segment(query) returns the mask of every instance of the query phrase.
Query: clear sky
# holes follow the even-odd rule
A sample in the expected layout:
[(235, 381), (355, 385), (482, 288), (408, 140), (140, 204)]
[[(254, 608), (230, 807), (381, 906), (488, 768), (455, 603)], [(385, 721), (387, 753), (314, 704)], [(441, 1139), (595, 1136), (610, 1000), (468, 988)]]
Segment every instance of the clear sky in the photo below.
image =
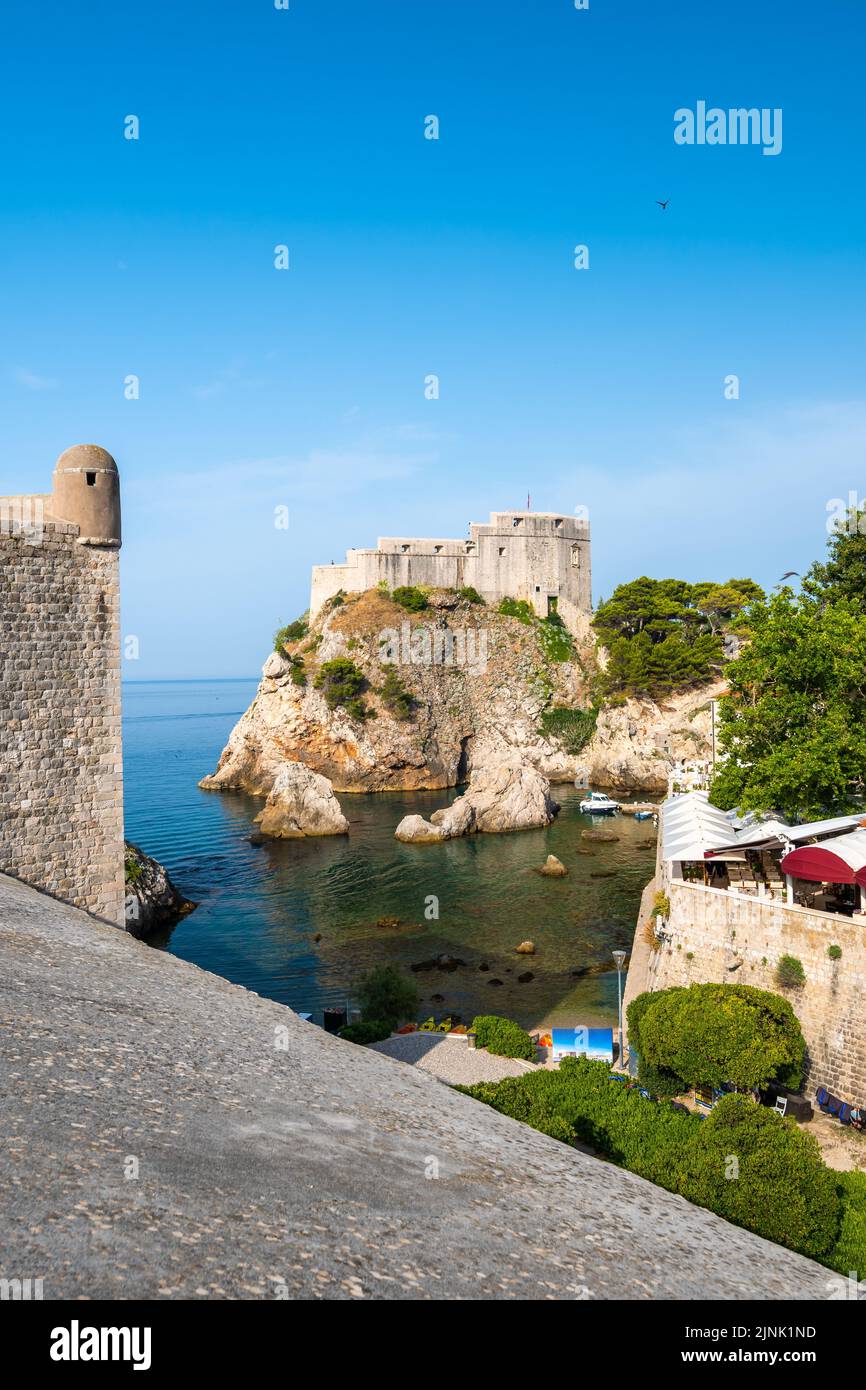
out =
[[(104, 444), (121, 467), (124, 506), (123, 629), (140, 639), (140, 660), (125, 663), (126, 678), (255, 675), (278, 627), (307, 607), (310, 566), (389, 534), (458, 535), (491, 510), (525, 505), (558, 512), (589, 506), (596, 600), (640, 573), (693, 579), (751, 575), (768, 585), (822, 553), (830, 498), (866, 493), (863, 62), (866, 14), (862, 0), (733, 0), (713, 5), (561, 0), (292, 0), (286, 12), (266, 0), (151, 0), (142, 4), (44, 2), (6, 7), (2, 22), (0, 233), (0, 492), (46, 491), (56, 455), (76, 441)], [(775, 157), (754, 146), (676, 145), (674, 111), (697, 105), (783, 109), (783, 147)], [(289, 245), (290, 270), (274, 269), (275, 245)], [(589, 246), (589, 270), (574, 269), (575, 244)], [(440, 140), (424, 139), (425, 116), (439, 116)], [(439, 375), (440, 399), (425, 400), (424, 378)], [(740, 399), (724, 399), (727, 375), (740, 376)], [(126, 116), (140, 117), (140, 139), (124, 139)], [(128, 375), (140, 377), (140, 399), (123, 398)], [(288, 530), (274, 527), (277, 506), (289, 508)]]

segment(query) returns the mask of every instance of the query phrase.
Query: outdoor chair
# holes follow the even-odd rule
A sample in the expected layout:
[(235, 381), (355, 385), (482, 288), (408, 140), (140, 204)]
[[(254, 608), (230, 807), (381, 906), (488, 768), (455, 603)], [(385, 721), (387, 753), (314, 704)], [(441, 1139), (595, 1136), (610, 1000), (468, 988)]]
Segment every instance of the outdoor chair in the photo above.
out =
[(775, 1104), (773, 1108), (775, 1112), (781, 1116), (786, 1116), (788, 1102), (787, 1097), (779, 1095), (776, 1099)]

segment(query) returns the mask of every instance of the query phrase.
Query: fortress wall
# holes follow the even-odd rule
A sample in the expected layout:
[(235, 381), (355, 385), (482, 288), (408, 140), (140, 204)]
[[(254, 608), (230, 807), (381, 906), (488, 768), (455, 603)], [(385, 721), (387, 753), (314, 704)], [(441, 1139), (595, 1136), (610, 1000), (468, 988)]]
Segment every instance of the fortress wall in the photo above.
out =
[[(708, 981), (744, 984), (780, 993), (774, 977), (778, 959), (787, 953), (801, 960), (807, 980), (803, 989), (784, 991), (800, 1022), (808, 1050), (808, 1087), (823, 1084), (846, 1100), (866, 1103), (866, 925), (843, 916), (821, 913), (673, 879), (664, 886), (672, 904), (666, 939), (658, 950), (647, 952), (645, 989), (656, 990)], [(830, 960), (826, 949), (832, 944), (842, 948), (840, 960)]]
[(120, 675), (119, 550), (80, 543), (78, 525), (45, 519), (39, 531), (31, 535), (13, 526), (0, 525), (0, 783), (0, 869), (117, 925), (124, 925), (124, 868)]
[(591, 612), (590, 540), (587, 522), (533, 513), (492, 513), (490, 523), (470, 525), (470, 540), (380, 537), (377, 549), (348, 550), (346, 564), (313, 567), (310, 609), (313, 614), (337, 591), (359, 592), (384, 583), (391, 589), (405, 584), (445, 588), (474, 587), (488, 602), (497, 603), (506, 596), (529, 600), (541, 618), (548, 614), (548, 599), (554, 597), (565, 622), (575, 632), (574, 612)]

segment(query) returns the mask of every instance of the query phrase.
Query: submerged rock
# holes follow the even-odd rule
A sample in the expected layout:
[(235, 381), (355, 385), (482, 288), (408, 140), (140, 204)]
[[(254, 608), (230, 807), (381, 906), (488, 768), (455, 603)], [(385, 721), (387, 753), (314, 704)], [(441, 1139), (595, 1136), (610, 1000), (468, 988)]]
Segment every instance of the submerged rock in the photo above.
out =
[(515, 949), (517, 953), (529, 955), (535, 953), (535, 946), (533, 942), (529, 940), (525, 940), (518, 945)]
[(594, 842), (614, 842), (618, 841), (620, 837), (615, 833), (611, 831), (599, 830), (590, 830), (581, 830), (581, 835), (583, 839)]
[(568, 875), (568, 869), (555, 855), (548, 855), (544, 865), (539, 868), (537, 872), (546, 876), (561, 877)]
[(448, 807), (439, 809), (426, 821), (419, 815), (405, 816), (395, 831), (396, 838), (406, 842), (417, 843), (443, 841), (471, 833), (494, 833), (545, 826), (552, 821), (559, 808), (550, 795), (549, 780), (512, 752), (490, 767), (474, 772), (468, 790)]
[(164, 866), (127, 841), (125, 848), (125, 869), (126, 929), (133, 936), (141, 938), (160, 928), (174, 925), (180, 919), (195, 910), (197, 904), (187, 899), (174, 885)]
[(263, 811), (255, 818), (262, 834), (276, 838), (300, 838), (344, 834), (348, 832), (348, 824), (329, 781), (301, 763), (291, 762), (284, 764), (277, 774)]

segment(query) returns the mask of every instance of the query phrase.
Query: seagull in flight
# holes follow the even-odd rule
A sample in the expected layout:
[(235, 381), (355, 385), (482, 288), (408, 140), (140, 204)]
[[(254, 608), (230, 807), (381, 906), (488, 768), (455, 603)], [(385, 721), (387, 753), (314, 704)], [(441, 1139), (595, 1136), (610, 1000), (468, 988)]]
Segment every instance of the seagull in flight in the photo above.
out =
[(781, 576), (780, 583), (787, 579), (791, 577), (800, 577), (798, 572), (793, 571), (789, 571)]
[(671, 200), (669, 198), (666, 200), (655, 200), (657, 204), (662, 210), (666, 210)]

